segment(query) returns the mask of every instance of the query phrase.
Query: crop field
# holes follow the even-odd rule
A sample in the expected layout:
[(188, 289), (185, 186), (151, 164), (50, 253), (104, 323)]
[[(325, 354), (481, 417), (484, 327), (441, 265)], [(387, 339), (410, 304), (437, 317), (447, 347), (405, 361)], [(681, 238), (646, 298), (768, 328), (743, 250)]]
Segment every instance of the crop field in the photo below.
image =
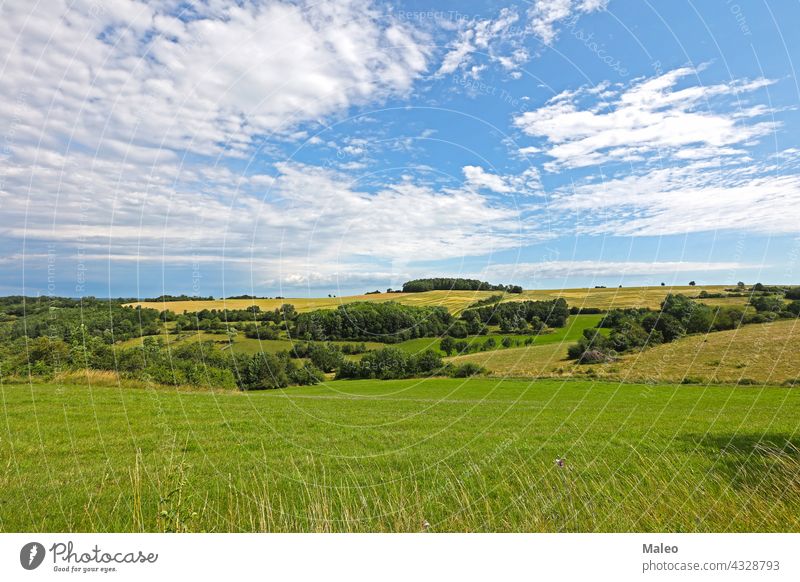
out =
[(626, 382), (691, 383), (800, 384), (800, 366), (797, 348), (800, 343), (800, 322), (796, 320), (785, 320), (771, 323), (746, 325), (734, 330), (685, 337), (676, 341), (622, 356), (617, 361), (605, 364), (579, 364), (567, 358), (568, 341), (471, 354), (450, 358), (455, 363), (472, 362), (485, 366), (493, 375), (517, 377), (567, 377), (571, 376), (600, 378)]
[(800, 531), (799, 392), (783, 387), (660, 386), (581, 381), (488, 379), (461, 380), (339, 381), (317, 386), (255, 393), (190, 391), (77, 384), (2, 385), (3, 423), (0, 427), (0, 531), (421, 531), (426, 520), (434, 531)]
[[(273, 310), (287, 303), (292, 304), (300, 312), (323, 308), (336, 308), (341, 305), (358, 301), (396, 301), (403, 304), (419, 306), (443, 306), (453, 313), (458, 313), (475, 301), (499, 294), (491, 291), (430, 291), (418, 293), (387, 293), (326, 298), (242, 299), (232, 299), (161, 302), (142, 302), (129, 304), (162, 310), (168, 309), (178, 313), (199, 311), (205, 309), (243, 309), (256, 304), (263, 310)], [(570, 306), (604, 308), (640, 307), (657, 308), (668, 293), (684, 294), (695, 299), (704, 290), (711, 294), (723, 292), (726, 286), (659, 286), (651, 287), (545, 290), (527, 290), (520, 294), (509, 294), (504, 297), (506, 301), (551, 299), (561, 297), (565, 298)], [(712, 305), (743, 305), (747, 302), (745, 297), (706, 298), (701, 301)]]
[(677, 382), (683, 381), (764, 384), (800, 384), (800, 320), (795, 319), (755, 325), (748, 325), (732, 330), (686, 337), (670, 344), (665, 344), (634, 354), (626, 355), (616, 363), (588, 366), (599, 376), (610, 376), (631, 381)]

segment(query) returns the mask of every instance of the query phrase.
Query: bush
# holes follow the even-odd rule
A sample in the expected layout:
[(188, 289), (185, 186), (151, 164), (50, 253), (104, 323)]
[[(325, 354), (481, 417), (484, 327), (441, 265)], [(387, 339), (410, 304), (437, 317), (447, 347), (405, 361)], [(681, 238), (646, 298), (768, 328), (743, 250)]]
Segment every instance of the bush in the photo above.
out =
[(258, 353), (248, 358), (240, 360), (243, 365), (240, 370), (239, 385), (240, 389), (245, 390), (273, 389), (286, 387), (289, 383), (289, 378), (286, 372), (286, 366), (275, 355), (268, 353)]
[(487, 370), (483, 367), (473, 362), (467, 362), (457, 366), (453, 366), (449, 373), (450, 376), (456, 378), (464, 378), (486, 374)]
[(325, 377), (322, 371), (312, 364), (296, 366), (292, 365), (287, 373), (290, 384), (297, 385), (314, 385), (323, 381)]
[(603, 309), (591, 307), (580, 307), (574, 306), (569, 309), (571, 315), (592, 314), (598, 314), (605, 313)]
[(323, 372), (332, 372), (338, 368), (344, 359), (342, 351), (337, 347), (331, 344), (313, 344), (309, 350), (308, 356), (314, 366)]
[(787, 290), (785, 294), (785, 298), (791, 300), (800, 300), (800, 286), (794, 286), (796, 287), (791, 287)]
[(456, 341), (451, 337), (447, 336), (442, 338), (439, 345), (439, 349), (449, 357), (456, 349)]
[(438, 353), (428, 350), (416, 355), (410, 355), (397, 348), (387, 347), (369, 352), (358, 362), (343, 361), (337, 371), (336, 378), (398, 379), (419, 376), (430, 376), (442, 370), (442, 360)]
[(783, 310), (785, 306), (783, 299), (778, 296), (762, 296), (758, 297), (755, 297), (750, 300), (750, 304), (759, 312), (779, 312)]
[(582, 364), (592, 364), (609, 362), (613, 359), (610, 355), (603, 351), (595, 349), (589, 349), (591, 350), (584, 351), (581, 355), (579, 361)]

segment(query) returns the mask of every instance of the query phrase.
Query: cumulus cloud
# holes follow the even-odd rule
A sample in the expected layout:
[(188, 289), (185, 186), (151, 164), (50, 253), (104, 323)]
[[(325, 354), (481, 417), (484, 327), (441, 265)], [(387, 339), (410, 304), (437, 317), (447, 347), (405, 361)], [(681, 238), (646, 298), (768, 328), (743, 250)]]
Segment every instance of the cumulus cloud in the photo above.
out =
[(419, 33), (373, 8), (366, 0), (318, 4), (271, 2), (228, 6), (203, 13), (187, 13), (168, 4), (120, 1), (99, 4), (78, 2), (16, 3), (5, 7), (0, 25), (0, 49), (7, 59), (0, 86), (3, 96), (24, 93), (24, 111), (19, 112), (30, 137), (41, 136), (47, 145), (67, 140), (93, 148), (123, 151), (130, 145), (187, 150), (209, 155), (248, 147), (256, 135), (286, 131), (299, 123), (409, 90), (413, 82), (427, 67), (428, 52)]
[(677, 157), (715, 157), (739, 153), (733, 146), (744, 145), (773, 131), (777, 125), (771, 120), (757, 120), (772, 111), (764, 107), (746, 108), (737, 107), (740, 98), (772, 83), (767, 79), (739, 80), (705, 86), (696, 84), (677, 89), (680, 80), (698, 75), (698, 69), (685, 67), (651, 78), (637, 80), (627, 87), (610, 86), (606, 84), (574, 91), (565, 91), (549, 100), (543, 107), (517, 115), (513, 123), (527, 135), (544, 139), (542, 146), (552, 160), (545, 167), (551, 171), (590, 166), (612, 162), (638, 162), (654, 154), (662, 158)]

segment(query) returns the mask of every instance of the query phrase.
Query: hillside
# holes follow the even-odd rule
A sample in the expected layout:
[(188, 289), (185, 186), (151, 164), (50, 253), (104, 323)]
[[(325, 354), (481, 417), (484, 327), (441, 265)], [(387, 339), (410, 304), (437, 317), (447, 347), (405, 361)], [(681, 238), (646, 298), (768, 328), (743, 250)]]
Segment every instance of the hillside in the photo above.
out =
[[(491, 291), (427, 291), (429, 292), (357, 295), (340, 297), (265, 299), (232, 299), (162, 302), (137, 302), (129, 305), (160, 309), (168, 309), (177, 313), (200, 311), (204, 309), (243, 309), (256, 304), (263, 310), (273, 310), (286, 303), (292, 304), (300, 312), (323, 308), (332, 308), (358, 301), (396, 301), (403, 304), (422, 306), (443, 306), (453, 313), (459, 312), (475, 301), (489, 297), (498, 293)], [(711, 294), (723, 292), (726, 286), (689, 286), (667, 287), (651, 287), (605, 288), (584, 288), (553, 290), (527, 290), (520, 294), (507, 294), (504, 301), (543, 300), (564, 297), (570, 306), (609, 309), (615, 307), (640, 307), (657, 308), (668, 293), (679, 293), (695, 298), (704, 290)], [(704, 299), (703, 302), (713, 305), (743, 305), (747, 299), (743, 297)]]
[(593, 376), (598, 378), (625, 381), (647, 382), (748, 383), (778, 385), (800, 378), (800, 368), (797, 361), (797, 347), (800, 343), (800, 322), (796, 320), (780, 320), (772, 323), (746, 325), (734, 330), (691, 336), (621, 357), (618, 361), (608, 364), (580, 365), (566, 358), (568, 341), (555, 344), (541, 345), (468, 355), (452, 358), (453, 362), (473, 362), (485, 366), (493, 375), (546, 377), (555, 376)]

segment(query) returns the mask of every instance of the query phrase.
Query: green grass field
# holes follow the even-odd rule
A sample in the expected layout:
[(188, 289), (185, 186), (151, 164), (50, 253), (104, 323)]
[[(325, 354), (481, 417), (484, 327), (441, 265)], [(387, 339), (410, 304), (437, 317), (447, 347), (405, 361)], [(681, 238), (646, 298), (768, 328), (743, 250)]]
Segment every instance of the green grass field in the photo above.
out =
[[(502, 381), (490, 379), (332, 382), (321, 386), (252, 393), (210, 393), (95, 385), (2, 385), (0, 436), (0, 531), (420, 531), (424, 519), (439, 531), (800, 531), (799, 392), (784, 387), (660, 386), (578, 381)], [(565, 467), (556, 466), (555, 458), (566, 458)]]

